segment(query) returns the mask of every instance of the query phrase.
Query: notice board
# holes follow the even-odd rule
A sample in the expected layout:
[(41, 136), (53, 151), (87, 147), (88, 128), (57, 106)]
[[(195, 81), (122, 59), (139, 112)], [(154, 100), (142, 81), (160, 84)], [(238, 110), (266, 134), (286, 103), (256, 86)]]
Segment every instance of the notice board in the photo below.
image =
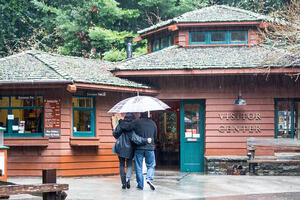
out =
[(55, 98), (45, 98), (44, 101), (44, 137), (55, 138), (60, 138), (61, 134), (61, 99)]

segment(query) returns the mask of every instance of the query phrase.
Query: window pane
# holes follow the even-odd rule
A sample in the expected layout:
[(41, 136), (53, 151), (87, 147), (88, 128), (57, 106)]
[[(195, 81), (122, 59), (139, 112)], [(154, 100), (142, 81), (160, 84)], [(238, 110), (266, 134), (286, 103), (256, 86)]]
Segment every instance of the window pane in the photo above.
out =
[(290, 138), (291, 136), (291, 102), (285, 101), (287, 102), (278, 102), (278, 132), (277, 134), (278, 138)]
[(170, 37), (169, 35), (169, 46), (175, 45), (174, 44), (174, 38), (172, 34)]
[(231, 41), (233, 42), (237, 42), (246, 41), (246, 33), (243, 31), (233, 31), (235, 32), (231, 32)]
[(191, 42), (205, 42), (205, 32), (191, 32)]
[(214, 42), (224, 42), (226, 41), (226, 37), (225, 32), (212, 32), (211, 35), (211, 41)]
[(161, 48), (163, 48), (167, 47), (167, 37), (165, 37), (161, 39)]
[(74, 132), (86, 132), (91, 131), (91, 111), (88, 111), (74, 110)]
[(73, 103), (73, 107), (89, 108), (92, 108), (93, 107), (92, 98), (88, 97), (73, 97), (72, 101)]
[(12, 112), (13, 116), (14, 114), (13, 127), (12, 126), (13, 133), (41, 133), (42, 131), (42, 109), (13, 109)]
[(12, 96), (11, 99), (12, 107), (42, 107), (43, 105), (43, 97), (39, 96), (38, 97), (34, 96)]
[(0, 97), (0, 107), (9, 107), (9, 97)]
[(295, 102), (295, 138), (296, 138), (300, 140), (300, 102)]
[(184, 109), (184, 120), (185, 124), (184, 126), (185, 132), (185, 136), (186, 138), (191, 137), (199, 138), (200, 136), (200, 112), (199, 114), (200, 105), (198, 104), (185, 104)]
[(0, 126), (7, 129), (6, 130), (5, 132), (7, 133), (8, 131), (7, 122), (8, 110), (6, 109), (0, 109)]
[(155, 41), (154, 39), (153, 46), (153, 50), (159, 50), (159, 41), (157, 38)]

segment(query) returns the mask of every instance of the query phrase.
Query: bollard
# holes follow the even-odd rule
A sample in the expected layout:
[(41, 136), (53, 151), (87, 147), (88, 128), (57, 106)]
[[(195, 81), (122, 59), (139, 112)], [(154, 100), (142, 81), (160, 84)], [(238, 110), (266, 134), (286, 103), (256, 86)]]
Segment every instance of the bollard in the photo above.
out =
[[(43, 184), (52, 183), (56, 183), (56, 169), (44, 169), (42, 172), (42, 182)], [(47, 193), (43, 193), (43, 200), (56, 200), (56, 192), (49, 192)]]

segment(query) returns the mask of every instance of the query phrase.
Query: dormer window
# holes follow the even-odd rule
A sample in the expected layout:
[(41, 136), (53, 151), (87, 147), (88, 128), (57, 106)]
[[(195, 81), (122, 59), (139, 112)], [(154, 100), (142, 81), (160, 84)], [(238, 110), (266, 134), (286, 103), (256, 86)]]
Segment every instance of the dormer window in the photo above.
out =
[(243, 30), (244, 31), (234, 30), (228, 30), (226, 31), (191, 31), (189, 34), (189, 44), (192, 45), (214, 45), (233, 44), (247, 44), (248, 42), (248, 32)]
[(174, 39), (173, 35), (169, 35), (167, 36), (166, 36), (154, 39), (151, 42), (151, 46), (152, 48), (151, 47), (152, 52), (157, 51), (170, 46), (174, 45)]

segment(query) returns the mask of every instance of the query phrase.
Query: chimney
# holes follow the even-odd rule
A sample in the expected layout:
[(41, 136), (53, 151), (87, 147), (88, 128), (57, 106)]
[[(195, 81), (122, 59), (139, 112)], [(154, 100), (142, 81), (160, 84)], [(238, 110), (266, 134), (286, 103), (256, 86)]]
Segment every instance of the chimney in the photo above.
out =
[(133, 37), (131, 36), (129, 36), (127, 37), (126, 38), (127, 43), (126, 50), (127, 59), (132, 57), (132, 41)]

